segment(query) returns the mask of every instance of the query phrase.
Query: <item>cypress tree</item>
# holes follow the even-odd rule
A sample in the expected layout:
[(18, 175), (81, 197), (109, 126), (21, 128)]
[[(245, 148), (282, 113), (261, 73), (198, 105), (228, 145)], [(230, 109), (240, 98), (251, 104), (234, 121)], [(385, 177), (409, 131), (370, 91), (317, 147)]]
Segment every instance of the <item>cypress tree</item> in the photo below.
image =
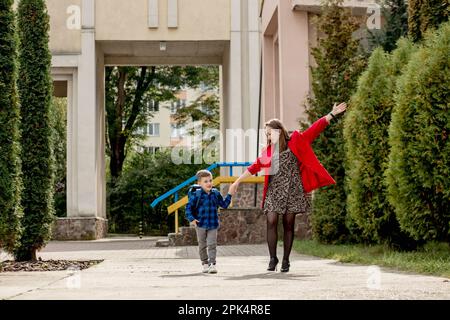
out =
[(441, 23), (448, 21), (450, 12), (450, 2), (447, 0), (409, 0), (408, 13), (408, 32), (411, 38), (416, 42), (422, 39), (426, 31), (430, 28), (434, 29), (438, 28)]
[(23, 232), (20, 245), (15, 251), (16, 261), (36, 260), (36, 251), (42, 248), (50, 238), (51, 227), (54, 219), (53, 198), (54, 174), (53, 147), (51, 121), (51, 114), (52, 82), (50, 75), (51, 57), (48, 44), (49, 40), (49, 17), (44, 0), (20, 0), (18, 7), (19, 54), (19, 80), (18, 84), (22, 118), (21, 127), (22, 165), (24, 190), (22, 200), (24, 215), (22, 220)]
[(437, 32), (427, 34), (424, 40), (424, 46), (412, 56), (405, 72), (398, 80), (398, 92), (389, 130), (389, 142), (391, 149), (388, 168), (386, 174), (389, 201), (394, 208), (402, 229), (408, 231), (416, 240), (450, 240), (450, 131), (450, 22), (442, 25)]
[(346, 155), (347, 210), (362, 232), (362, 239), (368, 242), (384, 243), (403, 248), (410, 248), (415, 246), (415, 242), (406, 234), (400, 231), (400, 227), (395, 215), (394, 208), (388, 203), (384, 173), (387, 167), (389, 153), (388, 136), (388, 129), (394, 104), (394, 97), (397, 78), (401, 73), (408, 61), (414, 49), (412, 42), (402, 38), (398, 43), (398, 48), (390, 55), (384, 52), (382, 48), (377, 48), (370, 57), (367, 69), (358, 80), (358, 89), (352, 97), (349, 110), (344, 125), (344, 132)]
[[(359, 53), (359, 40), (352, 37), (352, 33), (359, 28), (359, 24), (342, 6), (342, 0), (330, 0), (325, 2), (320, 16), (317, 21), (318, 32), (323, 35), (319, 41), (317, 47), (311, 50), (317, 66), (311, 68), (312, 74), (312, 86), (314, 97), (309, 99), (307, 112), (310, 123), (331, 111), (332, 106), (336, 102), (348, 101), (356, 85), (358, 77), (365, 65), (365, 61)], [(346, 225), (346, 197), (344, 187), (345, 170), (343, 165), (344, 157), (343, 124), (341, 120), (333, 123), (315, 140), (313, 147), (318, 158), (336, 181), (336, 185), (328, 186), (315, 191), (313, 202), (312, 218), (313, 236), (321, 241), (328, 242), (341, 242), (349, 239), (349, 231)]]
[(17, 57), (16, 52), (16, 46), (15, 21), (14, 13), (12, 8), (13, 0), (0, 0), (0, 238), (0, 247), (11, 253), (17, 246), (21, 230), (20, 225), (20, 221), (22, 214), (20, 203), (21, 181), (20, 174), (19, 141), (19, 109), (16, 86), (16, 79), (17, 75), (16, 64)]

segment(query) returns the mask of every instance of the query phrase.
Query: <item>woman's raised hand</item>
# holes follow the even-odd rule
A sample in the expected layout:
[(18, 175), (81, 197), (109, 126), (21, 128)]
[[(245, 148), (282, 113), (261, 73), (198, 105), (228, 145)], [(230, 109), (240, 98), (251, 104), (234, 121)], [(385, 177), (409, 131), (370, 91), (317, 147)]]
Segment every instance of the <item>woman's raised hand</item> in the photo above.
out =
[(335, 115), (337, 115), (345, 111), (347, 106), (348, 105), (344, 102), (343, 102), (338, 105), (335, 103), (331, 112)]

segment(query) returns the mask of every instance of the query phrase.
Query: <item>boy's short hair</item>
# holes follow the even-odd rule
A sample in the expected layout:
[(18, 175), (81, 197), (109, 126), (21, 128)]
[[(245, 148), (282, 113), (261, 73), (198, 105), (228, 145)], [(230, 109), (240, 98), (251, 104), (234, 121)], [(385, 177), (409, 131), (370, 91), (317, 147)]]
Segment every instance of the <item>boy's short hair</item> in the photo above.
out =
[(208, 170), (200, 170), (196, 173), (197, 181), (199, 181), (202, 179), (200, 178), (207, 177), (211, 177), (212, 179), (212, 173)]

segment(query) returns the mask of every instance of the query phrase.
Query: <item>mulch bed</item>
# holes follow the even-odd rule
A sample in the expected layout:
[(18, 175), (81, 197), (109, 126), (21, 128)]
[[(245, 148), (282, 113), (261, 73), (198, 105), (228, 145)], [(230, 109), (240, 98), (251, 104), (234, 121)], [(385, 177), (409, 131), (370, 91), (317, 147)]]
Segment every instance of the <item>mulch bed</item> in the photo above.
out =
[(32, 261), (18, 262), (9, 260), (0, 262), (0, 272), (13, 272), (26, 271), (30, 272), (39, 271), (54, 271), (77, 270), (81, 270), (86, 269), (103, 261), (104, 260), (73, 261), (75, 260), (43, 260), (39, 259), (38, 261)]

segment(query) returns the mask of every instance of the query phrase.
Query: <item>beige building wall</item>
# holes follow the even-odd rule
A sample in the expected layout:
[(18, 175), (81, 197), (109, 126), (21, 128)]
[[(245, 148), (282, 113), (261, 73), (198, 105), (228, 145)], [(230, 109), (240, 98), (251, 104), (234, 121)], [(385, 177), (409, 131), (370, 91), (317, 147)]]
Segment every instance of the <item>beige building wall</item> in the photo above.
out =
[(158, 1), (158, 28), (148, 28), (148, 0), (133, 0), (129, 1), (119, 0), (96, 0), (96, 40), (164, 40), (168, 41), (185, 40), (230, 40), (230, 0), (178, 0), (178, 28), (168, 28), (168, 0)]
[(81, 0), (46, 0), (49, 15), (50, 15), (50, 48), (53, 54), (81, 53)]

